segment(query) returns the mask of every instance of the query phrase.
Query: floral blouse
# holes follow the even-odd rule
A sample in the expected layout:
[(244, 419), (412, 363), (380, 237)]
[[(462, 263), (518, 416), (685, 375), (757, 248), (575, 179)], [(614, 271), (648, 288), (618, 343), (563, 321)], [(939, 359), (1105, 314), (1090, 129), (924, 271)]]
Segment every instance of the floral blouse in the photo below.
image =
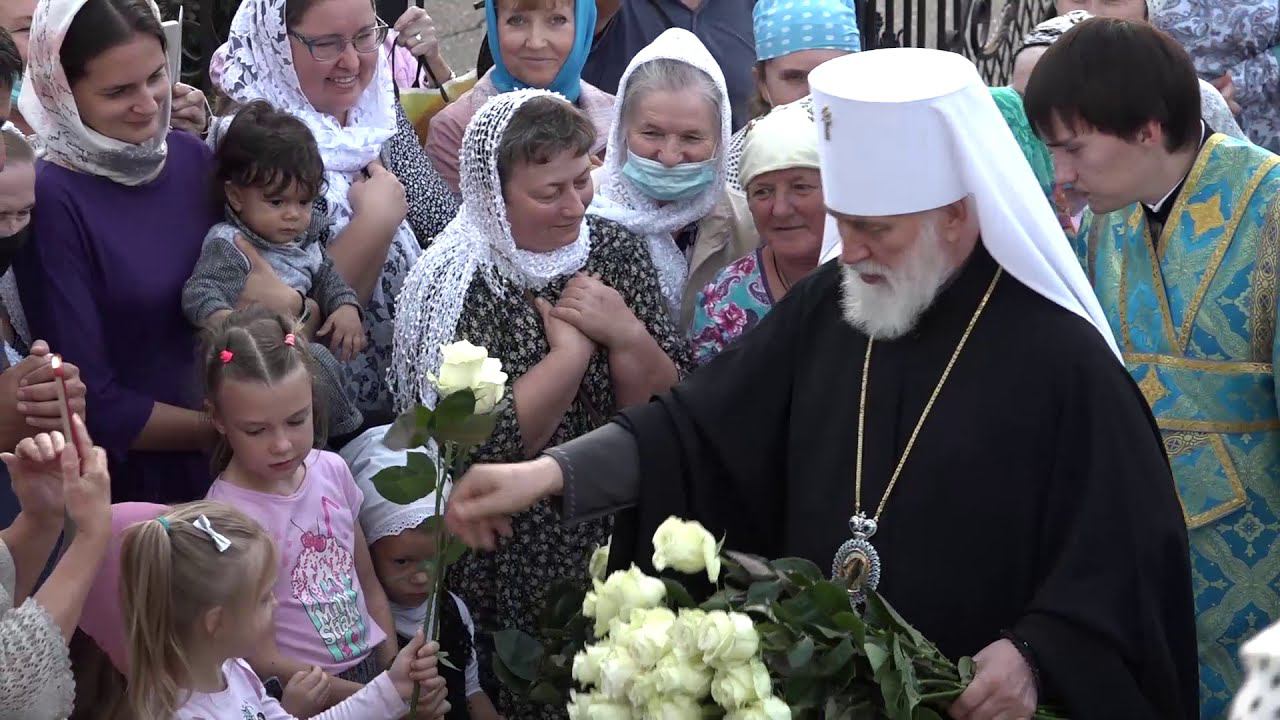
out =
[(689, 337), (695, 363), (699, 365), (705, 364), (717, 355), (735, 339), (755, 326), (772, 308), (776, 300), (764, 270), (761, 247), (724, 268), (698, 295)]
[[(548, 591), (560, 580), (573, 580), (587, 587), (589, 557), (596, 547), (607, 544), (613, 525), (611, 516), (565, 526), (548, 500), (513, 518), (513, 536), (501, 544), (495, 553), (470, 553), (449, 571), (450, 588), (472, 611), (478, 630), (476, 647), (485, 689), (495, 689), (491, 640), (484, 631), (512, 627), (535, 634)], [(598, 274), (605, 283), (619, 292), (628, 306), (671, 359), (682, 376), (691, 367), (687, 347), (670, 318), (645, 241), (614, 222), (588, 214), (592, 245), (583, 271)], [(491, 355), (500, 359), (509, 377), (507, 395), (514, 399), (514, 383), (550, 353), (539, 313), (519, 289), (507, 281), (498, 293), (477, 275), (468, 291), (454, 337), (485, 347)], [(604, 425), (618, 411), (606, 351), (596, 351), (586, 370), (578, 396), (565, 413), (547, 446), (559, 445)], [(512, 462), (525, 460), (522, 437), (513, 400), (499, 418), (490, 440), (468, 459), (472, 462)], [(503, 690), (497, 697), (500, 712), (511, 719), (564, 717), (563, 710), (521, 702)], [(534, 294), (555, 304), (571, 276), (560, 277)]]

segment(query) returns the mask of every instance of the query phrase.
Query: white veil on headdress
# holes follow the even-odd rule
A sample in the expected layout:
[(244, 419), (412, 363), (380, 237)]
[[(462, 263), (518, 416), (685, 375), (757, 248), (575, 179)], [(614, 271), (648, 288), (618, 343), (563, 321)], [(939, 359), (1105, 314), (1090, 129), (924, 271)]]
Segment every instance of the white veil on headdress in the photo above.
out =
[[(732, 132), (732, 108), (721, 68), (700, 40), (689, 31), (679, 28), (667, 30), (633, 57), (620, 79), (609, 141), (609, 150), (603, 167), (604, 179), (589, 212), (619, 223), (645, 239), (672, 317), (678, 319), (688, 273), (688, 261), (672, 238), (672, 233), (707, 216), (717, 203), (726, 183), (726, 164)], [(693, 199), (661, 204), (645, 195), (623, 175), (622, 169), (628, 158), (625, 121), (622, 115), (631, 75), (643, 64), (659, 59), (675, 60), (691, 65), (710, 76), (721, 96), (721, 128), (717, 143), (717, 169), (715, 183)]]
[(418, 402), (434, 407), (436, 392), (428, 377), (438, 373), (441, 347), (455, 340), (454, 335), (471, 282), (481, 277), (497, 292), (502, 277), (521, 288), (540, 289), (558, 277), (576, 272), (586, 264), (590, 248), (589, 226), (584, 218), (576, 241), (550, 252), (534, 252), (518, 248), (511, 232), (498, 171), (498, 150), (510, 121), (523, 104), (535, 98), (552, 97), (568, 103), (562, 96), (545, 90), (527, 89), (501, 94), (488, 100), (473, 117), (465, 131), (460, 158), (462, 205), (460, 211), (417, 262), (405, 282), (399, 298), (390, 381), (397, 411), (403, 411)]
[[(348, 194), (354, 176), (379, 157), (382, 147), (397, 132), (397, 119), (389, 66), (385, 55), (379, 51), (373, 77), (348, 116), (346, 125), (314, 108), (301, 89), (293, 61), (291, 46), (285, 20), (286, 0), (242, 0), (234, 16), (226, 49), (226, 63), (218, 79), (220, 89), (235, 102), (242, 104), (261, 99), (303, 121), (314, 135), (324, 163), (327, 186), (325, 194), (335, 234), (345, 227), (351, 216)], [(421, 251), (417, 239), (408, 223), (403, 221), (395, 239), (414, 258)], [(214, 142), (231, 118), (220, 118), (209, 135)]]
[[(18, 102), (20, 112), (38, 138), (39, 152), (45, 160), (74, 171), (106, 178), (121, 185), (136, 186), (145, 184), (156, 178), (163, 169), (166, 159), (172, 97), (167, 94), (159, 111), (160, 121), (154, 135), (144, 143), (134, 144), (107, 137), (83, 124), (60, 58), (63, 41), (73, 21), (88, 0), (42, 0), (37, 6), (33, 17), (22, 89)], [(160, 14), (154, 0), (147, 1), (158, 23)]]

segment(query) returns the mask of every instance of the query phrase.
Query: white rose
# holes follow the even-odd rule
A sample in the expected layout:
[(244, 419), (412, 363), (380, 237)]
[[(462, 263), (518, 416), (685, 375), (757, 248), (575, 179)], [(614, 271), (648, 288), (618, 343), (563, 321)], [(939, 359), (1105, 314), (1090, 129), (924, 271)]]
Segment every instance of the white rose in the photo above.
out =
[(600, 679), (600, 664), (610, 651), (608, 646), (601, 644), (588, 646), (575, 656), (572, 669), (572, 676), (574, 680), (585, 686), (590, 686), (598, 684)]
[(717, 581), (720, 571), (719, 549), (713, 536), (699, 522), (688, 522), (670, 516), (656, 531), (653, 538), (654, 552), (652, 560), (655, 569), (661, 571), (669, 567), (686, 574), (696, 574), (705, 570), (709, 579), (713, 582)]
[(645, 709), (644, 716), (647, 720), (702, 720), (702, 709), (698, 701), (686, 696), (672, 695), (653, 699), (644, 705)]
[(699, 662), (702, 663), (698, 640), (700, 625), (707, 616), (707, 612), (699, 609), (681, 609), (672, 628), (673, 644), (673, 652), (683, 657), (690, 658), (697, 657)]
[(567, 707), (569, 720), (632, 720), (633, 714), (629, 705), (625, 703), (615, 703), (597, 693), (581, 694), (571, 690), (571, 700)]
[(772, 682), (767, 670), (760, 660), (753, 659), (749, 663), (736, 665), (726, 670), (718, 670), (711, 685), (711, 694), (716, 703), (728, 710), (736, 710), (768, 698), (772, 696)]
[(475, 414), (488, 414), (501, 401), (505, 393), (508, 376), (502, 369), (502, 363), (498, 359), (486, 357), (483, 362), (470, 388), (475, 398)]
[(610, 545), (605, 545), (596, 549), (591, 556), (589, 563), (589, 572), (592, 579), (599, 580), (604, 580), (608, 565)]
[(627, 635), (624, 640), (615, 636), (615, 641), (627, 647), (632, 656), (641, 667), (646, 669), (654, 667), (660, 660), (669, 653), (672, 645), (671, 630), (676, 618), (675, 614), (665, 607), (648, 609), (636, 609), (631, 613)]
[(441, 347), (441, 364), (438, 377), (435, 381), (440, 396), (446, 396), (473, 387), (487, 356), (486, 348), (476, 346), (465, 340), (461, 340)]
[(663, 581), (647, 576), (634, 566), (628, 570), (615, 572), (604, 582), (594, 581), (595, 591), (584, 598), (584, 614), (595, 619), (595, 632), (598, 637), (604, 637), (608, 632), (614, 618), (624, 623), (629, 620), (631, 612), (636, 609), (649, 609), (657, 606), (665, 599), (666, 590)]
[(662, 658), (647, 677), (653, 677), (653, 684), (659, 693), (684, 695), (697, 699), (703, 699), (708, 695), (713, 677), (711, 669), (701, 662), (701, 658), (684, 656), (673, 653)]
[(718, 668), (723, 668), (742, 663), (755, 657), (759, 648), (759, 636), (750, 617), (742, 614), (717, 611), (708, 614), (698, 626), (698, 651), (702, 653), (704, 662)]
[(726, 714), (725, 720), (791, 720), (792, 716), (790, 707), (777, 697), (769, 697), (761, 702), (753, 704)]
[(608, 699), (619, 701), (625, 701), (640, 670), (638, 665), (625, 648), (613, 647), (608, 653), (601, 658), (599, 665), (599, 679), (598, 689)]

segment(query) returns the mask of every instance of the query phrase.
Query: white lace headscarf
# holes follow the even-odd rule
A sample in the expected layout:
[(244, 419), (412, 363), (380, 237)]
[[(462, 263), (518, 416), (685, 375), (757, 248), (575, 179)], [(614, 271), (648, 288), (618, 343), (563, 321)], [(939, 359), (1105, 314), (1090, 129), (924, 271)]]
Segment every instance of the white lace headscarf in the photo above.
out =
[(397, 303), (398, 310), (390, 381), (398, 413), (419, 402), (433, 408), (437, 396), (428, 376), (438, 374), (441, 347), (453, 341), (466, 296), (473, 280), (482, 279), (498, 292), (504, 278), (522, 289), (541, 289), (557, 278), (578, 271), (586, 264), (590, 249), (589, 227), (584, 218), (576, 241), (550, 252), (527, 251), (517, 247), (508, 218), (498, 168), (500, 144), (512, 118), (522, 105), (534, 98), (551, 97), (567, 102), (562, 96), (542, 89), (525, 89), (502, 94), (489, 99), (471, 119), (464, 135), (460, 157), (462, 205), (457, 215), (416, 263), (406, 280)]
[[(699, 221), (710, 213), (725, 190), (727, 152), (732, 133), (732, 111), (726, 84), (720, 67), (700, 40), (688, 30), (674, 28), (666, 31), (634, 56), (620, 79), (609, 141), (609, 149), (603, 168), (604, 177), (590, 212), (617, 222), (645, 239), (672, 317), (680, 317), (680, 306), (688, 274), (688, 261), (675, 243), (672, 234), (690, 224)], [(720, 94), (721, 127), (717, 139), (717, 172), (715, 182), (705, 191), (693, 198), (663, 205), (643, 194), (621, 171), (628, 158), (626, 120), (623, 116), (631, 76), (641, 65), (659, 59), (676, 60), (690, 65), (706, 73), (713, 81)]]
[[(60, 55), (64, 39), (74, 19), (88, 0), (42, 0), (37, 6), (33, 18), (22, 88), (18, 103), (19, 110), (38, 138), (38, 149), (44, 159), (62, 167), (129, 186), (143, 185), (156, 178), (163, 169), (167, 153), (171, 98), (167, 92), (163, 99), (155, 134), (146, 143), (134, 144), (110, 138), (84, 125), (63, 67)], [(155, 3), (148, 1), (149, 5), (158, 22), (161, 15)]]
[[(221, 90), (234, 101), (241, 104), (260, 99), (302, 120), (314, 135), (324, 162), (327, 185), (325, 195), (334, 234), (342, 230), (352, 217), (347, 193), (356, 175), (379, 157), (382, 147), (398, 130), (389, 65), (384, 53), (378, 52), (373, 77), (348, 115), (345, 127), (332, 116), (316, 110), (301, 89), (294, 64), (285, 17), (287, 0), (243, 0), (234, 16), (226, 49), (225, 66), (217, 79)], [(412, 259), (421, 251), (415, 234), (406, 221), (401, 223), (394, 241), (402, 246)], [(231, 118), (220, 118), (210, 137), (218, 137)], [(375, 299), (382, 293), (378, 283), (375, 287)]]

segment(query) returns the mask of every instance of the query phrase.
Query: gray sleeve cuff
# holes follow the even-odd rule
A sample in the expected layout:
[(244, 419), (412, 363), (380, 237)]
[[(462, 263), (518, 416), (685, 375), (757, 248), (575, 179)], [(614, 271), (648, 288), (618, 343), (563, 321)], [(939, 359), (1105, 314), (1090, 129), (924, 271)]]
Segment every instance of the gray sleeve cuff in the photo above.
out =
[(611, 422), (585, 435), (543, 452), (558, 463), (564, 477), (561, 513), (564, 524), (571, 525), (609, 515), (635, 505), (639, 494), (639, 451), (634, 437), (618, 424)]

